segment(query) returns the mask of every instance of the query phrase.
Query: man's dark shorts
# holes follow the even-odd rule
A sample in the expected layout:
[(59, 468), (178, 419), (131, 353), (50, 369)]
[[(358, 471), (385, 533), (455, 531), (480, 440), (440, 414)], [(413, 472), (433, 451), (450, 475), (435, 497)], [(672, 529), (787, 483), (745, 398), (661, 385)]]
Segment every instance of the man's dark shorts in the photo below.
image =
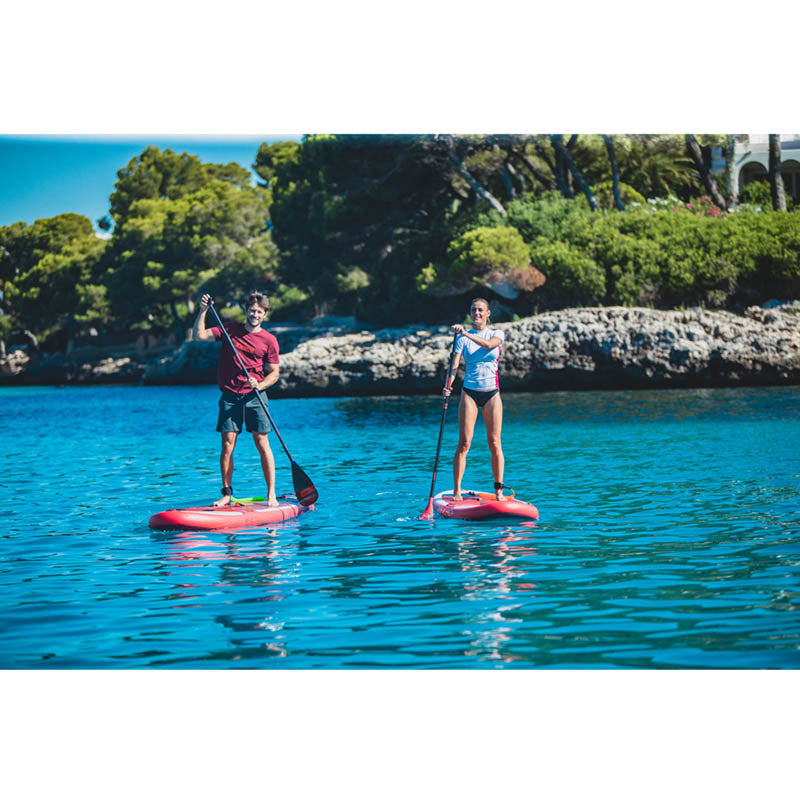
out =
[[(241, 433), (243, 421), (248, 432), (268, 433), (271, 429), (267, 416), (257, 397), (255, 392), (239, 395), (223, 391), (219, 401), (219, 412), (216, 430), (220, 432), (232, 432)], [(261, 398), (267, 403), (266, 395), (262, 393)]]

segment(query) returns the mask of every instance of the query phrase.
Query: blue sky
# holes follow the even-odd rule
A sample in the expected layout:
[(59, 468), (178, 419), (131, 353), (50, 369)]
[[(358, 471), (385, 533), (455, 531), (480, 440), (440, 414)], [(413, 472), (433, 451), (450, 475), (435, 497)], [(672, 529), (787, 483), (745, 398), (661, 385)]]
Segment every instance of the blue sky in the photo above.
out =
[(108, 212), (108, 199), (114, 187), (117, 170), (125, 166), (131, 158), (141, 153), (148, 144), (196, 155), (204, 162), (225, 163), (234, 161), (250, 169), (260, 142), (301, 138), (296, 134), (256, 136), (180, 136), (176, 135), (130, 136), (119, 135), (98, 137), (45, 135), (39, 136), (0, 136), (0, 227), (19, 221), (33, 223), (35, 219), (54, 216), (61, 213), (74, 212), (88, 217), (93, 223)]

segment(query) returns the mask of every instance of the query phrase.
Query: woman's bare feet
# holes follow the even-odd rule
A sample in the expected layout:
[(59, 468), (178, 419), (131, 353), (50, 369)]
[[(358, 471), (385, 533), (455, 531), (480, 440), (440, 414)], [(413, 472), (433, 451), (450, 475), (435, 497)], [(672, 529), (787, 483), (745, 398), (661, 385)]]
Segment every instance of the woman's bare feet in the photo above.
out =
[(273, 493), (268, 496), (267, 503), (268, 507), (275, 507), (279, 505), (278, 501), (274, 493)]
[(224, 495), (212, 504), (215, 507), (220, 507), (227, 506), (231, 504), (231, 495)]

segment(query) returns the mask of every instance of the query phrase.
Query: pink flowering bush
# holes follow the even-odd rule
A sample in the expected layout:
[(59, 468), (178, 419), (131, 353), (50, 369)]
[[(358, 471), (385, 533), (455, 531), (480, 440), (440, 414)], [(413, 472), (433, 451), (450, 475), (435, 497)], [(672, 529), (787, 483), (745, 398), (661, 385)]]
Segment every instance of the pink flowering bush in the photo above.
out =
[(685, 205), (686, 209), (697, 215), (710, 217), (727, 216), (727, 212), (718, 207), (710, 198), (703, 196), (694, 199)]

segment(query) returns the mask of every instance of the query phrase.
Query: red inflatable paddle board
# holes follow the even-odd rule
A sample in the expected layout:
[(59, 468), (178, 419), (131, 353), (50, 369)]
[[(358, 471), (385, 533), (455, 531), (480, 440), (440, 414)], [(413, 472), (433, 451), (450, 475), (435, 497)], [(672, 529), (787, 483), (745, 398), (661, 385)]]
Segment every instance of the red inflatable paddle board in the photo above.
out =
[(270, 507), (264, 502), (244, 502), (222, 507), (208, 506), (166, 510), (153, 515), (149, 521), (149, 527), (158, 530), (180, 529), (195, 530), (217, 530), (231, 528), (244, 528), (277, 523), (293, 518), (309, 510), (313, 510), (314, 506), (303, 506), (295, 499), (281, 496), (277, 507)]
[(452, 489), (435, 495), (433, 504), (435, 511), (445, 517), (469, 520), (480, 520), (501, 517), (513, 517), (534, 520), (538, 520), (539, 514), (535, 506), (527, 502), (516, 499), (512, 496), (499, 502), (494, 494), (462, 490), (462, 500), (457, 502), (453, 500)]

